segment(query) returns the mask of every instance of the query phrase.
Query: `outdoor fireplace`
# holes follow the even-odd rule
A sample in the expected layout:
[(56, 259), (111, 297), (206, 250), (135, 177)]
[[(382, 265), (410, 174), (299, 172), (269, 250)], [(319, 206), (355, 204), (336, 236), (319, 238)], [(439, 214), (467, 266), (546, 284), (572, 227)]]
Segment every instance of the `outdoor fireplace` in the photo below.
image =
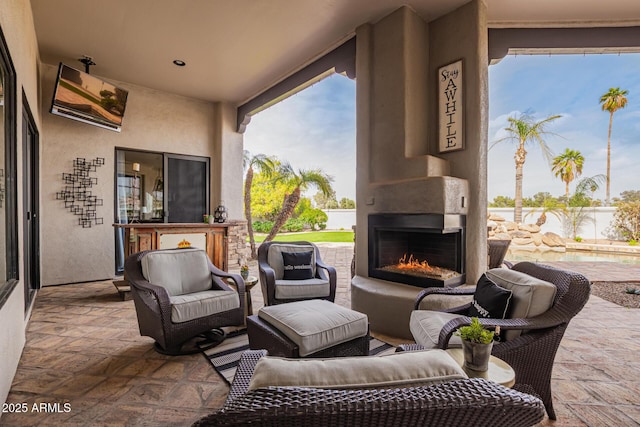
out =
[(424, 214), (370, 214), (368, 220), (368, 237), (369, 241), (368, 266), (369, 277), (407, 284), (420, 287), (449, 287), (458, 286), (465, 283), (465, 215)]

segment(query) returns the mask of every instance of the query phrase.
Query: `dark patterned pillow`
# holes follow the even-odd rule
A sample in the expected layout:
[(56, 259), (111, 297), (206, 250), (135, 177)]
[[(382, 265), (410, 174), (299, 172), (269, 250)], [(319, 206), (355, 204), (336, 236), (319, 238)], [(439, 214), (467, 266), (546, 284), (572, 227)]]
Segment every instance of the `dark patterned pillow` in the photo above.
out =
[(283, 280), (304, 280), (313, 278), (312, 251), (308, 251), (304, 252), (282, 252), (284, 275)]
[(509, 305), (512, 295), (512, 291), (499, 286), (489, 279), (483, 274), (478, 281), (471, 306), (468, 315), (471, 317), (486, 318), (503, 319), (509, 316)]

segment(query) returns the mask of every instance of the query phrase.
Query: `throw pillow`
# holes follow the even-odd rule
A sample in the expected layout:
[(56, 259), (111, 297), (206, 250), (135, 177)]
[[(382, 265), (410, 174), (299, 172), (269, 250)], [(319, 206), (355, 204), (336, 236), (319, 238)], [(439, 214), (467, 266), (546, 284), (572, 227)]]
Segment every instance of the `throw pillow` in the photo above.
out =
[(502, 288), (487, 278), (486, 274), (483, 274), (478, 281), (471, 306), (468, 315), (472, 317), (502, 319), (506, 318), (508, 314), (509, 306), (513, 291)]
[(313, 278), (312, 257), (312, 251), (306, 251), (304, 252), (282, 252), (284, 276), (283, 277), (284, 280), (304, 280)]

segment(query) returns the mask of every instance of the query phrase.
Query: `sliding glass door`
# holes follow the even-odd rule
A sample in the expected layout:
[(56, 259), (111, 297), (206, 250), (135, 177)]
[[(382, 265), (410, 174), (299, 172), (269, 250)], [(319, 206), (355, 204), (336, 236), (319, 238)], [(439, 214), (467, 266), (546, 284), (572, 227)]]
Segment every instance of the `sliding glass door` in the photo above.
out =
[(166, 209), (167, 223), (186, 223), (203, 222), (203, 215), (209, 214), (209, 189), (210, 163), (208, 158), (166, 154), (165, 159), (165, 168), (167, 172), (166, 199)]
[[(139, 223), (199, 223), (210, 210), (210, 159), (205, 157), (116, 148), (115, 181), (115, 222), (120, 224)], [(122, 273), (124, 264), (124, 229), (116, 229), (115, 241), (116, 253), (116, 273)]]

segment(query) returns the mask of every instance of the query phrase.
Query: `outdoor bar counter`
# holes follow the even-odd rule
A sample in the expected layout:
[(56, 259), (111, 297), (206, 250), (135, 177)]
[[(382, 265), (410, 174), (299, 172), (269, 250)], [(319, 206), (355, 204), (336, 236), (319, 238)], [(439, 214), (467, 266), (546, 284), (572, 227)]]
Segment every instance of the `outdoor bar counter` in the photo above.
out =
[(204, 223), (146, 223), (112, 224), (117, 229), (124, 229), (125, 258), (132, 254), (145, 250), (175, 248), (185, 239), (191, 246), (204, 249), (214, 265), (227, 272), (228, 264), (228, 256), (227, 258), (229, 228), (235, 225), (232, 220), (231, 222), (210, 224)]

